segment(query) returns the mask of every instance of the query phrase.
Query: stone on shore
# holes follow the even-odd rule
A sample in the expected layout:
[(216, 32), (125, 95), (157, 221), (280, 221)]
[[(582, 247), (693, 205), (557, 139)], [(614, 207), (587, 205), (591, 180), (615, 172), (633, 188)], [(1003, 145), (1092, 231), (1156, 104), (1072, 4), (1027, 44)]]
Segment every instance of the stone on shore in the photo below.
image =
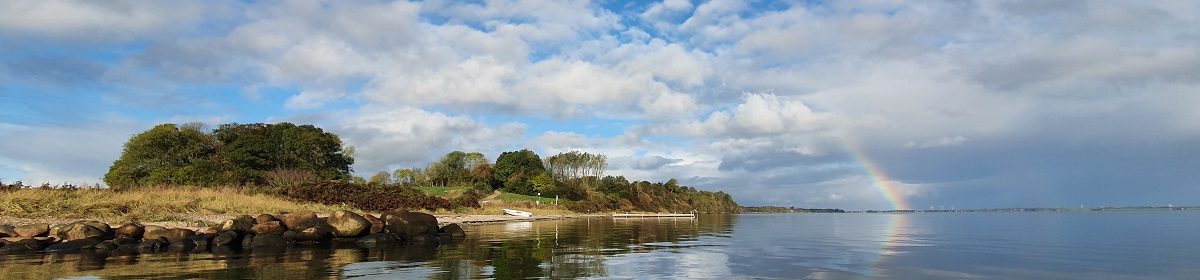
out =
[(158, 237), (154, 239), (146, 239), (141, 242), (136, 246), (136, 250), (141, 253), (148, 253), (159, 252), (165, 249), (169, 246), (169, 241), (164, 237)]
[(299, 229), (306, 228), (301, 226), (301, 224), (313, 220), (317, 220), (316, 214), (312, 212), (297, 212), (295, 213), (290, 213), (285, 215), (282, 219), (285, 225), (289, 229)]
[(462, 238), (466, 236), (465, 231), (457, 224), (453, 223), (442, 227), (439, 231), (442, 235), (454, 238)]
[(167, 228), (162, 226), (154, 225), (145, 225), (144, 227), (144, 231), (142, 232), (146, 233), (154, 231), (162, 230), (166, 230)]
[(60, 229), (60, 234), (56, 234), (58, 238), (69, 241), (85, 239), (101, 239), (107, 235), (107, 232), (88, 224), (76, 222), (68, 225)]
[(358, 237), (363, 235), (371, 226), (370, 221), (358, 214), (347, 211), (335, 211), (327, 220), (329, 225), (334, 229), (334, 232), (337, 237)]
[(108, 241), (110, 241), (119, 246), (120, 245), (124, 245), (128, 244), (135, 245), (141, 241), (138, 239), (134, 239), (126, 237), (117, 237), (115, 238)]
[(202, 235), (215, 236), (221, 232), (215, 227), (205, 227), (196, 231), (196, 233)]
[(155, 226), (145, 226), (146, 229), (143, 235), (143, 240), (152, 240), (167, 236), (169, 232), (169, 229), (163, 227)]
[(367, 220), (368, 220), (371, 225), (366, 234), (375, 234), (380, 233), (384, 231), (384, 225), (383, 221), (373, 215), (365, 212), (362, 216)]
[(11, 225), (5, 224), (1, 225), (0, 226), (0, 238), (5, 237), (17, 237), (18, 235), (15, 230), (15, 227)]
[(240, 233), (245, 233), (250, 232), (253, 226), (253, 219), (248, 220), (239, 217), (239, 218), (227, 220), (219, 227), (219, 231), (234, 231)]
[(212, 245), (213, 236), (209, 235), (198, 234), (191, 237), (191, 241), (196, 245), (193, 251), (198, 251), (200, 252), (209, 250)]
[(241, 248), (251, 248), (253, 239), (255, 236), (255, 234), (251, 233), (242, 236), (240, 247), (241, 245)]
[(240, 240), (237, 232), (231, 231), (225, 231), (215, 236), (212, 241), (213, 245), (218, 246), (231, 246), (238, 245)]
[(427, 234), (436, 235), (438, 229), (436, 217), (432, 215), (425, 213), (402, 211), (389, 211), (382, 214), (382, 220), (384, 221), (386, 230), (401, 237), (406, 240), (410, 239), (415, 236)]
[(267, 221), (265, 222), (261, 222), (255, 225), (251, 229), (251, 231), (258, 235), (265, 234), (282, 234), (286, 229), (283, 224), (279, 221)]
[(84, 224), (98, 229), (106, 234), (111, 234), (113, 230), (107, 223), (91, 220), (87, 220), (85, 221), (77, 221), (73, 223), (78, 224)]
[(115, 236), (120, 237), (124, 237), (134, 239), (142, 239), (145, 229), (142, 225), (135, 223), (127, 223), (118, 227), (115, 231)]
[(253, 248), (277, 248), (284, 247), (287, 243), (284, 239), (280, 234), (264, 234), (260, 235), (255, 235), (252, 240), (250, 247)]
[(399, 241), (394, 234), (387, 233), (377, 233), (369, 235), (360, 238), (355, 242), (358, 246), (366, 248), (373, 248), (389, 244), (393, 244)]
[(15, 241), (0, 248), (0, 253), (32, 252), (41, 250), (53, 242), (48, 238), (38, 237), (36, 238), (27, 238)]
[(196, 234), (193, 230), (182, 228), (173, 228), (166, 231), (165, 237), (166, 237), (169, 243), (173, 244), (184, 241), (188, 240)]
[(43, 249), (47, 252), (68, 253), (75, 253), (79, 252), (83, 249), (89, 249), (102, 242), (101, 240), (89, 238), (71, 240), (49, 245)]
[(32, 224), (19, 226), (14, 228), (15, 233), (17, 233), (18, 237), (30, 238), (33, 237), (41, 237), (48, 236), (49, 230), (49, 225), (44, 223), (37, 224)]
[(262, 224), (267, 222), (276, 221), (280, 221), (276, 216), (269, 214), (261, 214), (255, 217), (255, 223), (258, 224)]

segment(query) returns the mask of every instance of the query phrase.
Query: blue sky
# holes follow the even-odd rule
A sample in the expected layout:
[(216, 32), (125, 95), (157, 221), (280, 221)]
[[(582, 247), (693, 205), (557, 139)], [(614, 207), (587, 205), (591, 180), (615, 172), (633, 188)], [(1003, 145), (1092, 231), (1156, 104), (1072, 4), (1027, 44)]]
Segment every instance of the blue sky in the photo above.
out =
[(1200, 205), (1200, 56), (1200, 4), (1189, 1), (681, 1), (188, 1), (47, 1), (0, 2), (0, 181), (97, 183), (129, 137), (158, 123), (294, 122), (315, 124), (336, 133), (357, 150), (357, 174), (423, 165), (452, 150), (480, 151), (492, 157), (506, 150), (530, 148), (544, 155), (576, 150), (609, 154), (611, 174), (656, 181), (675, 178), (701, 189), (728, 191), (742, 204), (884, 210), (890, 205), (847, 148), (852, 141), (891, 179), (888, 183), (915, 208), (1060, 207), (1084, 205)]

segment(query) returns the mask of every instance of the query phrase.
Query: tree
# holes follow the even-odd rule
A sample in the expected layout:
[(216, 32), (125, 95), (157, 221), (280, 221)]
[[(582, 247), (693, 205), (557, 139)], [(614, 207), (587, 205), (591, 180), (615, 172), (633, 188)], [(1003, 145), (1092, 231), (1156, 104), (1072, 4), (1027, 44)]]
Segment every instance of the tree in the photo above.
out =
[(105, 182), (114, 187), (124, 187), (156, 184), (208, 186), (222, 184), (241, 185), (266, 183), (266, 172), (284, 170), (288, 173), (307, 173), (303, 177), (311, 175), (320, 180), (349, 180), (352, 162), (352, 149), (345, 147), (337, 136), (310, 125), (297, 126), (289, 123), (273, 124), (223, 124), (209, 134), (202, 124), (164, 124), (156, 126), (131, 138), (126, 144), (121, 156), (111, 167), (105, 178)]
[(388, 172), (384, 171), (380, 171), (374, 175), (369, 178), (368, 183), (373, 184), (387, 184), (391, 183), (391, 176)]
[(403, 184), (408, 185), (420, 183), (425, 181), (425, 176), (423, 171), (419, 168), (407, 168), (403, 169), (397, 169), (392, 173), (393, 181), (398, 184)]
[(486, 175), (490, 176), (492, 167), (483, 154), (478, 152), (474, 152), (468, 153), (460, 151), (453, 151), (445, 155), (438, 161), (430, 165), (428, 169), (428, 173), (431, 179), (444, 185), (459, 183), (471, 183), (490, 180), (490, 177), (482, 177)]
[(125, 145), (121, 157), (115, 161), (106, 174), (104, 180), (108, 185), (116, 187), (157, 184), (179, 184), (212, 185), (220, 182), (216, 170), (218, 166), (210, 160), (216, 150), (216, 142), (212, 137), (202, 131), (204, 125), (196, 124), (187, 124), (180, 126), (173, 124), (162, 124), (134, 136)]
[(504, 152), (497, 158), (493, 174), (495, 181), (507, 186), (511, 178), (519, 174), (524, 174), (523, 178), (527, 179), (538, 174), (546, 171), (539, 156), (535, 153), (527, 149), (523, 149), (519, 151)]
[(607, 156), (602, 154), (593, 154), (585, 152), (571, 151), (570, 152), (562, 153), (547, 158), (545, 165), (556, 179), (562, 181), (584, 177), (601, 177), (607, 168)]

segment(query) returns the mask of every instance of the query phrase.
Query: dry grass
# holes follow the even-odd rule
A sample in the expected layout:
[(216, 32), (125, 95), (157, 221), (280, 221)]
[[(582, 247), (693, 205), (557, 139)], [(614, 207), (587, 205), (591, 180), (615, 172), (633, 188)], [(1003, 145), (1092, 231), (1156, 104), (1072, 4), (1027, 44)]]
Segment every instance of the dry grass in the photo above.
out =
[(106, 189), (81, 189), (75, 190), (53, 189), (24, 189), (0, 192), (0, 215), (19, 218), (97, 219), (102, 220), (129, 220), (134, 219), (153, 222), (166, 221), (203, 223), (208, 220), (199, 217), (206, 216), (232, 214), (249, 214), (309, 211), (328, 213), (337, 210), (355, 210), (347, 206), (335, 206), (312, 203), (296, 202), (264, 194), (255, 194), (235, 187), (209, 188), (171, 187), (167, 188), (144, 188), (119, 192)]
[(536, 215), (572, 215), (580, 213), (572, 211), (561, 205), (543, 204), (537, 204), (527, 201), (514, 201), (495, 200), (481, 204), (481, 208), (459, 208), (452, 211), (440, 210), (432, 213), (436, 215), (453, 215), (457, 214), (478, 215), (502, 215), (501, 209), (512, 209), (532, 212)]

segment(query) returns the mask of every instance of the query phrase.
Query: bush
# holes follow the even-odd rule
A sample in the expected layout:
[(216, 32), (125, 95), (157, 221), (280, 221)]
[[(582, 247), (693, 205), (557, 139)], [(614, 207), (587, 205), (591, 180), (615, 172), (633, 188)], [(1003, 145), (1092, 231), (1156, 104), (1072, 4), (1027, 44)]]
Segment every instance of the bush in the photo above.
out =
[(363, 185), (331, 181), (330, 182), (308, 183), (280, 189), (278, 195), (292, 199), (327, 204), (345, 204), (359, 209), (371, 211), (408, 210), (425, 209), (431, 211), (439, 209), (453, 209), (451, 202), (443, 198), (427, 195), (415, 188), (396, 184), (367, 184)]
[(480, 190), (476, 189), (470, 189), (461, 195), (452, 199), (450, 202), (451, 207), (456, 208), (480, 208), (479, 200), (486, 196), (484, 192)]

